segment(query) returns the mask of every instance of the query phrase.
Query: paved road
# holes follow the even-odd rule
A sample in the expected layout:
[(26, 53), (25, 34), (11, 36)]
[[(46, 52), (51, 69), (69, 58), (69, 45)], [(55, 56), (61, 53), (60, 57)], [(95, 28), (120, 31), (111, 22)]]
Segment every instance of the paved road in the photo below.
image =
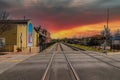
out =
[(13, 67), (6, 71), (0, 74), (0, 80), (40, 80), (47, 65), (47, 62), (48, 64), (52, 51), (51, 53), (51, 48), (52, 50), (54, 46), (52, 47), (47, 51), (44, 51), (44, 52), (40, 54), (40, 53), (33, 56), (25, 60), (18, 64), (13, 66)]
[(84, 51), (70, 51), (69, 52), (70, 48), (64, 45), (63, 46), (67, 48), (64, 48), (65, 52), (69, 57), (71, 60), (71, 61), (75, 68), (78, 73), (79, 76), (81, 80), (120, 80), (120, 55), (116, 55), (118, 56), (116, 57), (107, 56), (103, 54), (98, 55), (100, 54), (96, 54), (92, 52)]
[[(50, 72), (50, 76), (49, 80), (72, 80), (71, 77), (71, 75), (69, 71), (68, 66), (66, 62), (65, 57), (63, 54), (63, 52), (60, 47), (59, 45), (58, 47), (56, 43), (55, 45), (54, 45), (46, 51), (43, 52), (26, 59), (27, 60), (25, 60), (5, 71), (0, 74), (0, 80), (41, 80), (41, 79), (53, 53), (55, 53), (55, 54), (51, 67)], [(103, 54), (99, 54), (94, 52), (84, 51), (75, 51), (69, 47), (65, 46), (66, 45), (61, 44), (62, 48), (63, 48), (64, 52), (69, 59), (74, 68), (77, 73), (80, 80), (120, 80), (120, 55), (118, 54), (110, 56), (107, 56)]]

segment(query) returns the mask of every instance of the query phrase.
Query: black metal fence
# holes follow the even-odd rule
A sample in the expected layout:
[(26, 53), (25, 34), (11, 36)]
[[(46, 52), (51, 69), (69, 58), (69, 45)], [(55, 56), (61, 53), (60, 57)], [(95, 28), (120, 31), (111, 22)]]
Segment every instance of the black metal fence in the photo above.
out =
[(55, 43), (56, 42), (52, 42), (48, 43), (41, 43), (39, 47), (39, 50), (40, 52), (44, 50)]

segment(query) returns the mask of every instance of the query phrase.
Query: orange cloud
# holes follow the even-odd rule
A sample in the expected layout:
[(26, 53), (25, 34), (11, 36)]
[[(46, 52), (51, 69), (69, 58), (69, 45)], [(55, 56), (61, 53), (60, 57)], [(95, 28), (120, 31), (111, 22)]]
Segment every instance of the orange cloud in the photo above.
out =
[[(107, 23), (101, 23), (97, 24), (89, 25), (79, 26), (75, 28), (64, 30), (54, 33), (50, 36), (53, 38), (71, 38), (76, 36), (77, 37), (82, 37), (89, 36), (97, 34), (100, 34), (104, 27), (104, 25)], [(115, 30), (120, 29), (120, 21), (116, 21), (114, 22), (110, 22), (109, 27), (109, 29), (110, 27), (112, 34)]]

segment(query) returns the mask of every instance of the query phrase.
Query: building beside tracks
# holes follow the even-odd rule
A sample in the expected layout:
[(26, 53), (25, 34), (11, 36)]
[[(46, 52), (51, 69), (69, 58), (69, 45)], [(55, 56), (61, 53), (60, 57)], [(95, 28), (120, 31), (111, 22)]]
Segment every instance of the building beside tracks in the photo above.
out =
[(27, 49), (31, 47), (35, 47), (38, 46), (39, 42), (39, 35), (34, 29), (34, 27), (31, 21), (32, 20), (0, 20), (0, 51), (16, 52), (18, 51)]
[(49, 32), (45, 29), (44, 29), (39, 26), (40, 27), (35, 27), (35, 30), (38, 34), (39, 32), (39, 41), (40, 51), (44, 50), (45, 48), (52, 44), (51, 41), (51, 37), (50, 32)]
[(48, 43), (52, 42), (51, 41), (51, 37), (49, 36), (51, 36), (50, 31), (49, 33), (46, 29), (42, 29), (43, 33), (45, 37), (45, 41), (43, 42)]
[(116, 50), (120, 50), (120, 36), (117, 36), (112, 39), (112, 43), (111, 48)]

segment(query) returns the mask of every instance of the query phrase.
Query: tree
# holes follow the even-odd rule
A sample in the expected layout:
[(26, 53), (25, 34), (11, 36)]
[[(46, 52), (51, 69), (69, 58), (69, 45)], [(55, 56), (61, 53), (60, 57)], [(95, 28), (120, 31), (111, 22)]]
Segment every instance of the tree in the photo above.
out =
[(109, 27), (104, 26), (104, 29), (101, 33), (102, 37), (103, 35), (108, 41), (111, 37), (111, 33)]
[(110, 46), (111, 42), (111, 38), (112, 38), (111, 32), (108, 26), (106, 26), (108, 27), (104, 26), (104, 29), (101, 33), (102, 37), (103, 35), (106, 40), (108, 45), (109, 44)]
[(110, 30), (108, 26), (104, 26), (104, 29), (101, 33), (102, 36), (104, 36), (104, 40), (103, 38), (104, 41), (103, 45), (104, 44), (103, 48), (105, 53), (107, 52), (106, 49), (107, 46), (110, 46), (110, 49), (113, 49), (111, 48), (112, 44), (112, 38)]
[(8, 25), (9, 13), (6, 11), (1, 11), (0, 14), (0, 22), (4, 22), (2, 23), (0, 23), (0, 35), (4, 32), (11, 29), (11, 25), (9, 23)]
[(120, 37), (120, 29), (117, 29), (114, 35), (116, 37)]
[(0, 14), (0, 20), (8, 20), (10, 15), (9, 14), (7, 11), (1, 11)]
[(101, 35), (93, 35), (95, 36), (91, 36), (90, 39), (89, 39), (87, 44), (89, 45), (87, 46), (99, 46), (100, 48), (100, 46), (103, 41), (102, 42), (103, 36)]

